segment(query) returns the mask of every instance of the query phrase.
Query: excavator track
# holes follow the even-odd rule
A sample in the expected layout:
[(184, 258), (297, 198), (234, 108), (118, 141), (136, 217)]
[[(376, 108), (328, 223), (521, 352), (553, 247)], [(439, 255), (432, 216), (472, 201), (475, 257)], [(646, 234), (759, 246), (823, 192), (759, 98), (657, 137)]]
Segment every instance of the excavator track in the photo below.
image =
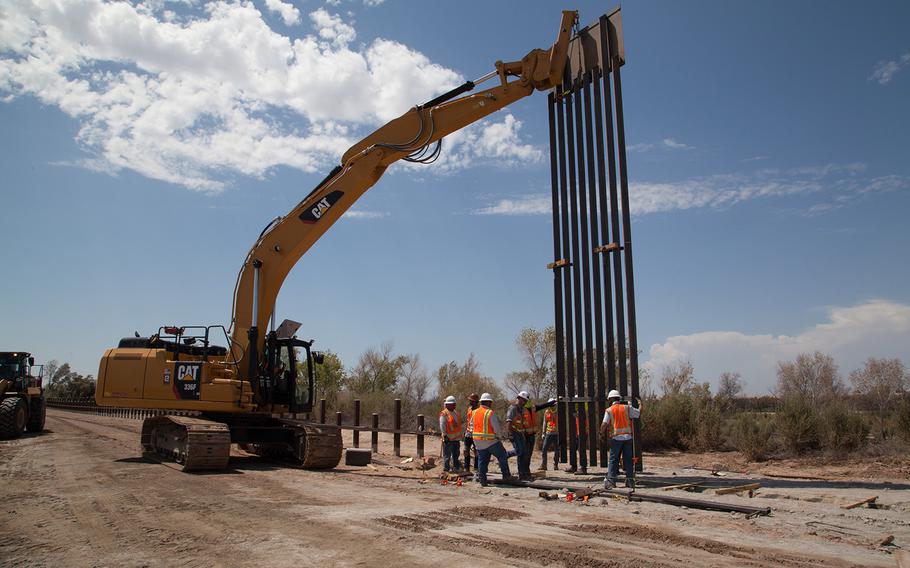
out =
[(281, 420), (282, 426), (294, 431), (294, 442), (290, 446), (286, 443), (245, 443), (239, 444), (240, 448), (248, 453), (266, 458), (288, 462), (305, 469), (330, 469), (336, 467), (341, 460), (343, 448), (340, 429), (330, 426), (306, 423), (294, 420)]
[(231, 443), (230, 431), (227, 424), (210, 420), (180, 416), (158, 416), (145, 419), (141, 433), (141, 446), (144, 454), (175, 461), (182, 466), (182, 471), (216, 470), (224, 469), (229, 462)]
[(302, 423), (294, 423), (295, 427), (304, 431), (305, 435), (299, 436), (295, 455), (300, 466), (306, 469), (331, 469), (338, 465), (342, 456), (342, 441), (340, 429), (321, 425)]

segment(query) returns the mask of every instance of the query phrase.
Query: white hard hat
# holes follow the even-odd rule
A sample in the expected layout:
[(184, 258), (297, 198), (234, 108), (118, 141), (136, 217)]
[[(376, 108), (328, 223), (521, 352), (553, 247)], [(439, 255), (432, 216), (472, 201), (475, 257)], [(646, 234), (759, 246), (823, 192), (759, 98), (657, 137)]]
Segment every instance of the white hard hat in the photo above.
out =
[(621, 394), (616, 390), (615, 389), (610, 391), (607, 398), (609, 399), (616, 398), (621, 398)]
[(482, 393), (482, 394), (479, 400), (482, 402), (487, 401), (492, 402), (493, 400), (492, 396), (488, 393)]
[(526, 400), (530, 400), (530, 396), (528, 392), (526, 391), (520, 391), (517, 396)]
[(552, 403), (557, 401), (557, 399), (555, 398), (550, 398), (548, 401), (548, 403)]
[(450, 395), (445, 400), (445, 404), (454, 404), (456, 403), (456, 399), (454, 396)]

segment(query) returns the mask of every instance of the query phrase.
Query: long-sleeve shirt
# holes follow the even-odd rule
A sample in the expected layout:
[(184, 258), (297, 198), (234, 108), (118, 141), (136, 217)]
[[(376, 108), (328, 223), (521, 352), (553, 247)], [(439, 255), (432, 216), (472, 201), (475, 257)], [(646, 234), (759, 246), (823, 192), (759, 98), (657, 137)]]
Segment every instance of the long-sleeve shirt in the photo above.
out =
[[(461, 437), (461, 431), (460, 431), (452, 436), (448, 436), (446, 432), (446, 417), (444, 413), (441, 413), (439, 417), (439, 430), (444, 439), (449, 440), (459, 440)], [(458, 417), (457, 411), (451, 411)]]

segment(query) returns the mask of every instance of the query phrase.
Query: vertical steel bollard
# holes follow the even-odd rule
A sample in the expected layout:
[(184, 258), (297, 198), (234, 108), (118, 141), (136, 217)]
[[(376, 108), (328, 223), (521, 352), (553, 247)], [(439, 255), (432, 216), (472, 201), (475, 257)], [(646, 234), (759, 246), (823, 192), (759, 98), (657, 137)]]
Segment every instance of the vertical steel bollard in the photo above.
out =
[(336, 415), (336, 425), (340, 427), (342, 424), (342, 412), (337, 410)]
[(417, 414), (417, 458), (423, 458), (424, 454), (424, 438), (423, 433), (425, 425), (425, 418), (423, 414)]
[(320, 415), (319, 420), (321, 424), (325, 424), (326, 422), (326, 398), (325, 400), (324, 398), (320, 400)]
[(371, 446), (372, 453), (378, 453), (378, 439), (379, 417), (378, 413), (373, 413), (372, 416)]
[(356, 429), (360, 426), (361, 410), (361, 402), (358, 398), (356, 401), (355, 399), (354, 414), (354, 424), (355, 428), (353, 432), (353, 448), (359, 448), (360, 431)]
[(393, 435), (394, 454), (397, 458), (401, 456), (400, 448), (401, 438), (400, 429), (401, 431), (401, 399), (394, 399), (394, 426), (395, 432)]

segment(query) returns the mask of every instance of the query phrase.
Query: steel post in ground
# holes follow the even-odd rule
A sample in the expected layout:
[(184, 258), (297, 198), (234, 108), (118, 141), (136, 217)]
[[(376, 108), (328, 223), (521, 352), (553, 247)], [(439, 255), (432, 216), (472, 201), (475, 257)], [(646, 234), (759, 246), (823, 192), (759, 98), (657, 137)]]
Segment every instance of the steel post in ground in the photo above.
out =
[(319, 421), (322, 425), (326, 423), (326, 399), (322, 398), (324, 399), (320, 399)]
[(378, 453), (378, 439), (379, 417), (379, 413), (373, 413), (372, 416), (371, 444), (371, 451), (374, 453)]
[(337, 427), (342, 425), (343, 416), (341, 411), (337, 411), (336, 414), (336, 423)]
[(424, 455), (424, 437), (423, 433), (425, 428), (425, 418), (423, 414), (417, 414), (417, 457), (422, 459)]
[[(361, 411), (361, 402), (358, 398), (354, 402), (354, 427), (360, 427)], [(355, 429), (353, 432), (353, 448), (359, 448), (360, 434), (359, 430)]]
[(394, 428), (397, 432), (393, 434), (394, 455), (399, 458), (401, 454), (400, 448), (401, 444), (401, 435), (399, 431), (401, 430), (401, 399), (394, 399)]

